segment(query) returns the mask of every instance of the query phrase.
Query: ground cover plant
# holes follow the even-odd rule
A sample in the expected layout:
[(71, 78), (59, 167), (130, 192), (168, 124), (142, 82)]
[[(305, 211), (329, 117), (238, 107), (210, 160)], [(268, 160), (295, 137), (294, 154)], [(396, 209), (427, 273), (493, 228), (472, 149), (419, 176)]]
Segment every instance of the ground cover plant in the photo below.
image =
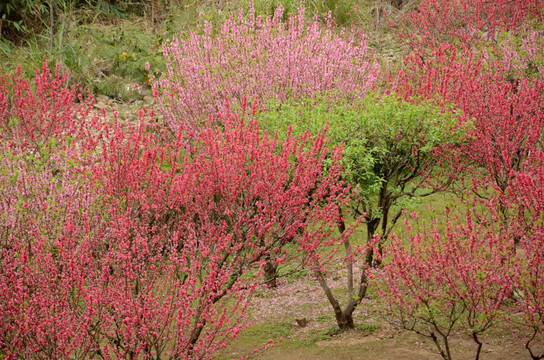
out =
[[(3, 41), (2, 49), (11, 59), (29, 57), (23, 67), (4, 63), (0, 83), (0, 359), (96, 359), (320, 358), (338, 355), (347, 358), (544, 358), (544, 163), (543, 2), (534, 0), (496, 1), (367, 1), (315, 1), (305, 7), (296, 1), (174, 4), (170, 2), (26, 2), (24, 8), (4, 7), (0, 31), (12, 40), (27, 35), (27, 49)], [(116, 110), (94, 100), (93, 90), (127, 100), (120, 88), (136, 93), (146, 104), (130, 122)], [(388, 60), (367, 42), (368, 33), (398, 38), (396, 69), (379, 67)], [(75, 54), (78, 47), (102, 62), (91, 66)], [(75, 83), (80, 75), (84, 85), (102, 83), (83, 91)], [(375, 16), (380, 26), (360, 20)], [(30, 21), (29, 13), (39, 14), (40, 23)], [(82, 74), (92, 66), (95, 75)]]

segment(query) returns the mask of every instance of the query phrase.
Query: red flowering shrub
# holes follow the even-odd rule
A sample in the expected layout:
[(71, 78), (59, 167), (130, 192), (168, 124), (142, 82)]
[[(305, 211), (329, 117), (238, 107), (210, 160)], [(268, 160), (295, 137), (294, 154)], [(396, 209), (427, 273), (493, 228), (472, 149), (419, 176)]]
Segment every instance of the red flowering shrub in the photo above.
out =
[(518, 318), (519, 322), (527, 331), (526, 348), (529, 352), (532, 359), (544, 359), (544, 351), (536, 352), (532, 341), (544, 337), (544, 204), (544, 151), (535, 151), (531, 156), (537, 158), (536, 164), (516, 174), (510, 185), (512, 190), (510, 196), (502, 201), (508, 202), (518, 216), (510, 222), (510, 232), (517, 235), (519, 239), (519, 253), (520, 271), (519, 282), (516, 287), (518, 295), (514, 304), (522, 316)]
[[(472, 182), (471, 190), (480, 198), (473, 203), (487, 215), (476, 215), (474, 208), (465, 225), (457, 225), (455, 232), (448, 228), (444, 234), (434, 230), (434, 235), (424, 235), (409, 248), (399, 242), (390, 250), (391, 262), (384, 270), (390, 280), (405, 273), (403, 280), (387, 294), (386, 286), (382, 288), (393, 310), (404, 325), (421, 332), (420, 324), (427, 323), (435, 330), (423, 332), (439, 345), (443, 357), (452, 358), (446, 342), (450, 331), (456, 327), (464, 327), (473, 332), (475, 328), (468, 320), (465, 314), (480, 314), (491, 323), (497, 319), (495, 311), (500, 305), (470, 310), (465, 302), (474, 296), (457, 291), (456, 285), (443, 277), (449, 273), (463, 280), (457, 268), (444, 265), (434, 268), (434, 258), (457, 256), (465, 271), (474, 268), (474, 264), (488, 264), (491, 273), (480, 269), (467, 285), (479, 284), (481, 289), (490, 289), (490, 294), (480, 293), (478, 304), (488, 306), (498, 294), (513, 304), (522, 314), (520, 321), (528, 331), (527, 347), (533, 359), (543, 358), (532, 349), (533, 340), (542, 334), (542, 262), (542, 189), (544, 110), (544, 83), (542, 77), (542, 35), (538, 28), (543, 14), (542, 1), (458, 1), (450, 2), (431, 0), (421, 2), (417, 11), (404, 18), (404, 25), (411, 24), (404, 34), (413, 51), (405, 58), (405, 67), (395, 84), (396, 90), (407, 97), (416, 96), (435, 99), (440, 104), (452, 104), (463, 112), (464, 118), (472, 120), (473, 126), (469, 131), (469, 142), (459, 150), (455, 159), (460, 179), (466, 175)], [(470, 254), (464, 255), (452, 247), (438, 251), (445, 236), (448, 246), (463, 247), (459, 240), (470, 239)], [(432, 296), (422, 297), (417, 294), (431, 290)], [(398, 303), (403, 297), (407, 304)], [(480, 272), (486, 276), (477, 277)]]
[[(516, 285), (515, 259), (511, 256), (512, 250), (511, 241), (506, 241), (496, 230), (487, 226), (484, 219), (477, 214), (469, 212), (465, 223), (446, 218), (446, 230), (440, 233), (435, 227), (429, 232), (419, 229), (411, 233), (408, 243), (404, 243), (399, 236), (393, 236), (390, 247), (385, 249), (386, 264), (382, 270), (377, 270), (374, 275), (380, 296), (385, 300), (389, 314), (403, 327), (433, 340), (443, 359), (451, 360), (453, 351), (450, 345), (450, 336), (454, 330), (464, 329), (476, 343), (476, 358), (478, 360), (483, 344), (479, 336), (501, 318), (499, 310), (507, 298), (511, 296)], [(413, 231), (407, 220), (408, 231)]]
[[(399, 88), (405, 96), (419, 95), (428, 98), (432, 98), (442, 103), (450, 103), (462, 110), (465, 118), (471, 120), (474, 125), (469, 131), (470, 142), (459, 151), (461, 156), (459, 166), (472, 174), (474, 189), (484, 197), (488, 186), (492, 186), (499, 196), (509, 192), (509, 183), (517, 172), (534, 163), (535, 157), (530, 155), (542, 147), (542, 134), (544, 123), (544, 81), (538, 78), (512, 78), (512, 63), (508, 58), (488, 57), (484, 54), (468, 51), (462, 52), (446, 44), (434, 50), (431, 56), (424, 58), (414, 54), (406, 58), (407, 69), (400, 74)], [(507, 217), (507, 204), (499, 201), (503, 217)]]
[(83, 101), (81, 94), (77, 93), (75, 88), (71, 89), (67, 87), (67, 74), (60, 74), (58, 65), (53, 75), (45, 62), (41, 71), (37, 70), (33, 85), (18, 75), (14, 76), (6, 75), (0, 75), (0, 139), (9, 142), (14, 142), (34, 153), (47, 152), (47, 148), (52, 145), (50, 141), (65, 143), (80, 135), (83, 128), (83, 122), (87, 118), (92, 105), (92, 101)]
[(29, 161), (26, 153), (18, 153), (3, 142), (1, 149), (0, 205), (0, 352), (6, 355), (7, 359), (24, 358), (62, 358), (70, 356), (81, 357), (92, 350), (97, 301), (92, 284), (99, 275), (98, 260), (94, 251), (101, 232), (105, 226), (96, 204), (96, 194), (89, 191), (93, 184), (83, 177), (78, 176), (78, 171), (69, 165), (74, 160), (69, 153), (60, 151), (51, 156), (49, 161)]
[(104, 189), (111, 224), (107, 251), (103, 257), (110, 271), (104, 288), (109, 311), (104, 320), (109, 345), (101, 351), (125, 357), (128, 348), (133, 354), (150, 352), (154, 354), (174, 341), (176, 345), (169, 353), (187, 356), (209, 356), (242, 329), (246, 302), (258, 281), (261, 267), (267, 261), (285, 261), (284, 244), (316, 238), (336, 225), (329, 211), (339, 206), (345, 193), (332, 192), (338, 177), (338, 165), (332, 165), (325, 173), (323, 162), (327, 155), (323, 133), (314, 139), (307, 134), (298, 138), (290, 136), (281, 142), (261, 132), (256, 122), (242, 118), (228, 112), (222, 119), (224, 129), (209, 127), (202, 131), (195, 146), (184, 150), (181, 140), (166, 150), (152, 138), (146, 136), (144, 127), (127, 134), (117, 130), (108, 138), (103, 154), (104, 159), (94, 171)]
[[(207, 127), (190, 147), (180, 136), (174, 143), (165, 141), (163, 128), (148, 124), (146, 113), (141, 112), (139, 125), (123, 130), (118, 122), (111, 127), (97, 118), (82, 117), (87, 113), (66, 112), (44, 132), (46, 118), (24, 110), (17, 112), (9, 97), (4, 97), (3, 114), (19, 113), (18, 123), (6, 125), (6, 141), (1, 145), (0, 190), (1, 223), (0, 228), (0, 350), (8, 358), (158, 358), (174, 356), (178, 358), (209, 358), (245, 328), (248, 300), (260, 278), (262, 265), (268, 261), (285, 261), (283, 246), (291, 242), (305, 243), (308, 251), (318, 252), (320, 248), (310, 248), (310, 242), (317, 238), (327, 238), (336, 226), (337, 207), (346, 202), (347, 192), (339, 182), (338, 150), (330, 162), (324, 134), (291, 136), (281, 141), (260, 131), (257, 123), (228, 112), (221, 116), (223, 128)], [(72, 93), (60, 85), (54, 92), (36, 92), (30, 87), (15, 97), (19, 104), (56, 102), (54, 95)], [(27, 146), (39, 142), (48, 141), (47, 151), (36, 156)], [(82, 135), (63, 142), (75, 127)], [(77, 107), (66, 99), (65, 108)], [(30, 131), (18, 124), (33, 124)], [(56, 84), (56, 77), (43, 80)], [(14, 84), (25, 83), (15, 77)]]
[(542, 21), (544, 5), (540, 0), (497, 0), (493, 1), (481, 0), (422, 0), (416, 9), (405, 14), (396, 25), (397, 31), (401, 38), (413, 48), (424, 47), (429, 48), (445, 43), (460, 43), (471, 44), (476, 41), (481, 40), (493, 39), (500, 30), (514, 31), (529, 18)]

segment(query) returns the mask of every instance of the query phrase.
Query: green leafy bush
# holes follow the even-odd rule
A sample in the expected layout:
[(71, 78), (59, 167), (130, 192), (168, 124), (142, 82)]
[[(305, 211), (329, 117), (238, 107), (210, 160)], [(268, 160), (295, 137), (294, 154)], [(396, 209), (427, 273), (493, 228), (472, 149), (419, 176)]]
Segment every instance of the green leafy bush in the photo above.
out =
[(328, 134), (334, 144), (345, 146), (343, 159), (346, 172), (345, 178), (357, 192), (352, 204), (355, 216), (365, 214), (368, 242), (377, 234), (386, 238), (408, 202), (416, 198), (428, 195), (441, 190), (449, 184), (435, 182), (435, 174), (440, 171), (440, 156), (451, 146), (463, 141), (466, 125), (459, 125), (455, 112), (446, 112), (429, 102), (413, 100), (409, 102), (400, 100), (393, 95), (380, 98), (373, 96), (347, 104), (339, 100), (340, 96), (333, 101), (331, 96), (319, 99), (306, 99), (268, 106), (271, 110), (262, 113), (260, 120), (265, 128), (283, 133), (285, 128), (292, 126), (294, 134), (308, 131), (315, 133), (325, 126), (329, 126)]

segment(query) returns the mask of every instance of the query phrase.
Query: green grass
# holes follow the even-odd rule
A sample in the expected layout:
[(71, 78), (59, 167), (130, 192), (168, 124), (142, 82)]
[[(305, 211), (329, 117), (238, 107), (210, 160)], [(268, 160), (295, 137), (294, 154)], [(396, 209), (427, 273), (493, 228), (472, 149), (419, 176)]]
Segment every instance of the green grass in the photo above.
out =
[(251, 354), (255, 348), (257, 349), (268, 343), (269, 339), (273, 339), (277, 341), (281, 338), (286, 338), (292, 335), (295, 329), (294, 325), (285, 321), (279, 321), (277, 322), (271, 321), (255, 323), (248, 327), (240, 338), (234, 340), (232, 344), (219, 354), (217, 358), (218, 360), (225, 359), (239, 358)]
[(358, 324), (357, 327), (359, 330), (370, 333), (376, 332), (378, 330), (382, 328), (382, 326), (381, 324), (371, 323), (372, 324), (366, 323), (361, 323), (363, 324)]

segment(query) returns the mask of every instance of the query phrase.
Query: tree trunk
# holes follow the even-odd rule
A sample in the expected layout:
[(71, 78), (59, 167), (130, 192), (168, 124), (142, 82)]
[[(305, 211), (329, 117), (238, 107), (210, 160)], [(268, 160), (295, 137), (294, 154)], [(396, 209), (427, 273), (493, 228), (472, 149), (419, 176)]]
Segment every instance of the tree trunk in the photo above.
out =
[(265, 285), (266, 285), (271, 288), (276, 288), (277, 286), (277, 274), (276, 276), (277, 265), (269, 258), (267, 258), (264, 267), (264, 275), (263, 273), (264, 281)]
[(353, 318), (352, 314), (347, 314), (341, 311), (339, 313), (335, 313), (337, 324), (340, 330), (345, 330), (354, 329), (354, 325)]
[(338, 326), (340, 330), (352, 329), (354, 328), (354, 324), (352, 315), (353, 311), (343, 311), (337, 299), (333, 295), (331, 290), (328, 286), (323, 276), (323, 274), (318, 271), (316, 273), (318, 281), (325, 293), (334, 311)]
[[(367, 222), (367, 243), (371, 243), (374, 239), (374, 235), (376, 234), (376, 231), (380, 222), (380, 219), (374, 219)], [(374, 253), (372, 248), (369, 248), (366, 254), (365, 260), (365, 264), (369, 266), (374, 266)]]
[(477, 351), (475, 359), (478, 360), (480, 359), (480, 355), (481, 351), (483, 345), (481, 341), (480, 341), (476, 332), (472, 332), (472, 335), (473, 339), (477, 344)]

